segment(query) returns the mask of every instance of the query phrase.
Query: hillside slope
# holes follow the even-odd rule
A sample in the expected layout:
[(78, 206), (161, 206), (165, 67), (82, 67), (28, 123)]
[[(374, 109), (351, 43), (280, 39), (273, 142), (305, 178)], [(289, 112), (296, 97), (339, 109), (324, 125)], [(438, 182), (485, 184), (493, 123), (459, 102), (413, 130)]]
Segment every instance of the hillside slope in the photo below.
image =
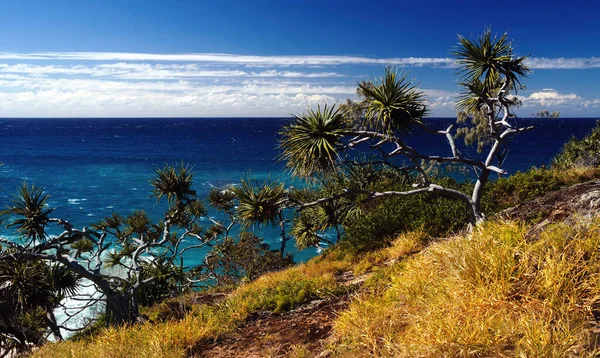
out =
[[(127, 328), (103, 330), (90, 339), (46, 345), (34, 354), (40, 357), (128, 357), (132, 356), (165, 357), (190, 356), (224, 357), (409, 356), (472, 356), (477, 357), (516, 356), (536, 357), (593, 356), (600, 354), (600, 218), (596, 215), (600, 204), (600, 181), (594, 181), (559, 190), (501, 213), (498, 218), (470, 232), (450, 238), (433, 240), (418, 232), (401, 235), (388, 248), (357, 257), (333, 250), (309, 262), (284, 271), (266, 275), (225, 295), (184, 297), (170, 301), (148, 312), (152, 322)], [(529, 219), (533, 224), (523, 224), (517, 219)]]

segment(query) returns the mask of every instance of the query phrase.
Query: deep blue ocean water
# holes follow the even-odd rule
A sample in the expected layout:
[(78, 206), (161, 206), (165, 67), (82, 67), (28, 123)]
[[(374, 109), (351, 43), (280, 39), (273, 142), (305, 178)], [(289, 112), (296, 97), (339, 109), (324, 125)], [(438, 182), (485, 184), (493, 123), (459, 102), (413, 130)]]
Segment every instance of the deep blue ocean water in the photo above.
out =
[[(195, 169), (195, 188), (202, 199), (212, 187), (221, 187), (239, 182), (240, 178), (249, 173), (260, 181), (269, 178), (290, 181), (290, 176), (283, 170), (283, 163), (274, 160), (280, 152), (277, 147), (278, 131), (290, 119), (272, 118), (178, 118), (174, 119), (0, 119), (0, 133), (2, 140), (0, 155), (0, 207), (5, 207), (23, 181), (44, 187), (51, 196), (50, 205), (56, 208), (53, 216), (67, 219), (78, 227), (88, 225), (116, 211), (125, 214), (142, 208), (156, 218), (162, 217), (165, 205), (156, 205), (155, 199), (149, 197), (151, 189), (149, 182), (155, 170), (167, 163), (190, 163)], [(582, 137), (594, 127), (596, 119), (523, 119), (520, 124), (536, 124), (535, 130), (517, 136), (505, 165), (506, 170), (513, 172), (547, 164), (571, 136)], [(431, 153), (450, 153), (444, 138), (418, 132), (410, 141), (415, 146)], [(452, 119), (429, 119), (431, 126), (441, 128), (452, 122)], [(276, 231), (263, 230), (262, 234), (268, 242), (277, 243)], [(299, 261), (315, 255), (314, 249), (295, 254)], [(192, 264), (200, 260), (203, 254), (197, 252), (185, 258)]]

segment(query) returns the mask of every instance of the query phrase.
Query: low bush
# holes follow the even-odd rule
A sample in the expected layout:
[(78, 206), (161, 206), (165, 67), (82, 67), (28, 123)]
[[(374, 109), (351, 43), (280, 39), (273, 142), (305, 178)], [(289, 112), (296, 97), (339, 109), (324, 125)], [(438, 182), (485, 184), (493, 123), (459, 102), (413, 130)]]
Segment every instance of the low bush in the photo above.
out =
[[(371, 251), (388, 246), (395, 237), (404, 232), (421, 231), (430, 237), (444, 237), (465, 227), (469, 221), (469, 210), (465, 202), (453, 199), (441, 197), (434, 195), (425, 194), (414, 196), (395, 198), (389, 198), (371, 203), (363, 209), (363, 213), (344, 225), (345, 235), (340, 244), (342, 250), (358, 253)], [(449, 187), (464, 187), (472, 184), (460, 184), (447, 177), (442, 185)], [(408, 188), (390, 185), (379, 190), (404, 190)]]
[(580, 140), (573, 138), (564, 145), (559, 155), (552, 161), (552, 167), (563, 170), (573, 168), (596, 167), (600, 167), (600, 122), (598, 122), (595, 128), (587, 136)]

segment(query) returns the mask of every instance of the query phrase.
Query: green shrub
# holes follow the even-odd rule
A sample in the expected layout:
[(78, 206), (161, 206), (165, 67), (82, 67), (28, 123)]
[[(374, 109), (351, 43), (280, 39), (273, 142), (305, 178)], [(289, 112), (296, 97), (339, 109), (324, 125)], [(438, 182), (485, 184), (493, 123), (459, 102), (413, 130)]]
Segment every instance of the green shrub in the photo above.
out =
[[(465, 203), (459, 200), (441, 197), (434, 195), (425, 194), (416, 196), (388, 198), (372, 203), (367, 207), (363, 209), (363, 214), (358, 216), (344, 226), (345, 236), (339, 244), (342, 248), (355, 253), (374, 250), (386, 246), (401, 233), (410, 231), (423, 230), (429, 237), (441, 237), (446, 236), (463, 228), (469, 221), (469, 209)], [(446, 177), (442, 185), (456, 188), (472, 184), (459, 184)], [(406, 188), (389, 187), (382, 190), (406, 190)]]
[(554, 158), (552, 163), (552, 167), (558, 169), (563, 169), (587, 167), (596, 167), (600, 166), (600, 122), (597, 122), (596, 126), (592, 131), (592, 132), (582, 139), (578, 140), (574, 137), (564, 145), (559, 155)]
[(483, 200), (484, 206), (488, 214), (497, 212), (508, 207), (517, 205), (563, 187), (566, 183), (555, 175), (554, 171), (546, 169), (532, 168), (525, 172), (518, 172), (512, 176), (501, 178), (495, 181), (489, 183), (488, 189)]

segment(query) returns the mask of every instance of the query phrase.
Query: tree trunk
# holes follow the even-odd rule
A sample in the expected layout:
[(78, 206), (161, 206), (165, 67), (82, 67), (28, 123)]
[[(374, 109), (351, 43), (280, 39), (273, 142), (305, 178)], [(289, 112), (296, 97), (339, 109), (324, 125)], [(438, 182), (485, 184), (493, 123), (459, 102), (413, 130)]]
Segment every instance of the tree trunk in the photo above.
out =
[(280, 254), (282, 258), (284, 257), (285, 249), (286, 244), (287, 240), (285, 228), (285, 220), (281, 219), (279, 225), (280, 223), (281, 233), (281, 241)]
[(107, 294), (107, 303), (105, 313), (105, 323), (107, 327), (111, 325), (119, 325), (136, 322), (140, 315), (132, 293), (117, 293), (113, 291), (110, 298)]
[(52, 310), (48, 310), (46, 316), (46, 321), (52, 332), (52, 333), (57, 340), (62, 341), (63, 339), (62, 335), (59, 328), (54, 314)]
[(481, 211), (481, 201), (485, 185), (487, 184), (489, 178), (490, 170), (484, 170), (479, 177), (475, 184), (472, 195), (471, 210), (473, 224), (477, 225), (484, 221), (485, 217)]

